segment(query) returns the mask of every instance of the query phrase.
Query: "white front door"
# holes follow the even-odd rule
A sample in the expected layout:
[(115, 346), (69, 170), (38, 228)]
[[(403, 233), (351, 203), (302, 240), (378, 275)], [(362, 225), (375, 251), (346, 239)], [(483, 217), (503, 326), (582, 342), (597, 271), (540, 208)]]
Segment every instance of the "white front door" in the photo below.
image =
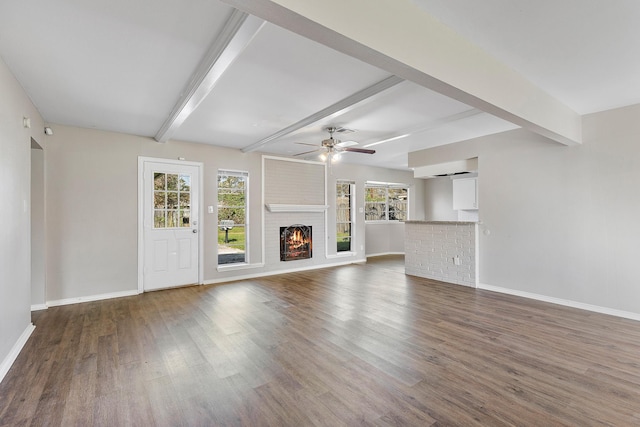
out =
[(164, 161), (160, 159), (142, 160), (142, 239), (142, 290), (146, 291), (199, 283), (199, 209), (200, 165), (182, 162)]

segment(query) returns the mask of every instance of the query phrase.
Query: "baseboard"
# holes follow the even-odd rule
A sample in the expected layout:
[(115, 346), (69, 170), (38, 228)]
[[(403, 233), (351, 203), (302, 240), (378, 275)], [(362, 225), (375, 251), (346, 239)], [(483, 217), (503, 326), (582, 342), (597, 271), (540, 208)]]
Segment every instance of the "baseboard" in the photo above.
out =
[(47, 309), (49, 307), (45, 304), (33, 304), (35, 305), (31, 305), (31, 311), (38, 311)]
[(49, 307), (67, 305), (88, 302), (131, 296), (138, 295), (138, 290), (133, 290), (131, 291), (124, 291), (111, 293), (80, 297), (57, 300), (47, 301), (46, 305)]
[(636, 313), (599, 306), (563, 299), (543, 295), (494, 286), (483, 284), (479, 284), (477, 289), (481, 289), (506, 294), (527, 298), (560, 305), (584, 310), (634, 320), (640, 321), (640, 313)]
[(405, 254), (404, 250), (403, 252), (389, 252), (370, 254), (368, 254), (364, 255), (368, 258), (369, 257), (373, 257), (391, 255), (405, 255)]
[(5, 358), (0, 365), (0, 383), (6, 375), (20, 353), (22, 349), (28, 340), (35, 328), (34, 324), (30, 323), (18, 339), (8, 354)]
[(238, 264), (220, 265), (216, 268), (218, 272), (231, 271), (245, 270), (249, 269), (262, 268), (264, 267), (264, 263), (247, 264), (241, 263), (243, 264)]
[(327, 254), (325, 255), (326, 259), (339, 259), (352, 258), (357, 256), (356, 252), (347, 251), (349, 252), (339, 252), (335, 254)]
[(327, 264), (310, 266), (298, 268), (265, 272), (245, 275), (227, 277), (223, 278), (204, 281), (203, 285), (215, 284), (250, 279), (297, 272), (327, 268), (340, 266), (361, 263), (365, 263), (366, 259), (352, 259), (348, 261)]

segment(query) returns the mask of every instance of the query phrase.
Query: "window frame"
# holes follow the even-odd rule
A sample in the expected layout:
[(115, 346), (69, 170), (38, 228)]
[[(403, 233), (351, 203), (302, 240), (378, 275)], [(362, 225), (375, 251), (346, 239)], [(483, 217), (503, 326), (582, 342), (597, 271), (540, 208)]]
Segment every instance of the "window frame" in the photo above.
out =
[[(336, 245), (336, 254), (344, 254), (355, 253), (354, 247), (355, 239), (355, 219), (356, 221), (355, 212), (355, 182), (350, 180), (336, 180), (336, 192), (335, 196), (336, 204), (336, 218), (335, 223), (336, 227), (335, 231)], [(338, 202), (338, 185), (348, 185), (349, 189), (349, 220), (346, 222), (339, 221), (339, 217), (338, 213), (339, 209)], [(338, 245), (338, 228), (339, 224), (349, 224), (349, 250), (339, 250)]]
[(249, 214), (250, 210), (250, 199), (249, 195), (250, 181), (250, 176), (249, 171), (243, 170), (218, 169), (216, 176), (216, 244), (218, 244), (217, 238), (220, 225), (220, 201), (219, 197), (220, 191), (219, 180), (221, 175), (226, 176), (244, 177), (244, 224), (233, 224), (235, 225), (244, 225), (244, 237), (245, 241), (244, 248), (244, 261), (240, 262), (220, 263), (220, 253), (217, 254), (217, 264), (219, 269), (248, 265), (250, 262), (249, 258), (250, 254), (249, 250), (250, 246), (249, 238), (250, 222)]
[[(400, 183), (393, 183), (370, 181), (366, 181), (364, 187), (364, 199), (365, 219), (365, 223), (370, 224), (381, 223), (379, 224), (390, 223), (396, 223), (406, 221), (410, 219), (410, 191), (411, 185)], [(402, 189), (406, 190), (406, 205), (405, 209), (406, 217), (405, 219), (389, 219), (389, 210), (390, 205), (389, 192), (390, 189)], [(373, 220), (367, 219), (367, 205), (373, 203), (384, 203), (384, 219), (377, 219)], [(367, 189), (374, 188), (384, 189), (385, 197), (384, 202), (367, 202)]]

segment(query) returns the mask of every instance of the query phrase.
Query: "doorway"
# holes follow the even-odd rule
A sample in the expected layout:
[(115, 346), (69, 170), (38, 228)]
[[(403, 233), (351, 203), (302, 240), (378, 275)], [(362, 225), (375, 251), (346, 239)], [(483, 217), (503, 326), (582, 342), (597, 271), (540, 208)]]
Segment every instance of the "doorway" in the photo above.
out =
[(138, 286), (140, 292), (201, 283), (202, 273), (202, 240), (200, 236), (200, 211), (202, 163), (139, 157), (138, 187), (139, 185), (138, 207), (139, 252), (138, 257)]
[(31, 311), (46, 309), (45, 256), (45, 244), (46, 240), (45, 231), (45, 188), (44, 151), (41, 145), (32, 138), (31, 143), (31, 251)]

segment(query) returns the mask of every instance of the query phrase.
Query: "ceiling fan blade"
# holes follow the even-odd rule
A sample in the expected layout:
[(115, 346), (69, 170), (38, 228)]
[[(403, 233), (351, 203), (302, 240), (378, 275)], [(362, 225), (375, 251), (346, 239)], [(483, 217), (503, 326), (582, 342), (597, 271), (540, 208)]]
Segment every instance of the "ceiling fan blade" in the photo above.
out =
[(344, 147), (343, 146), (342, 151), (346, 151), (353, 152), (369, 154), (373, 154), (377, 151), (369, 149), (354, 148), (348, 147)]
[[(316, 152), (321, 151), (321, 149), (315, 149), (317, 150), (313, 150), (301, 153), (296, 154), (293, 156), (301, 156), (307, 154), (313, 153)], [(308, 145), (312, 145), (310, 144), (305, 144)]]

